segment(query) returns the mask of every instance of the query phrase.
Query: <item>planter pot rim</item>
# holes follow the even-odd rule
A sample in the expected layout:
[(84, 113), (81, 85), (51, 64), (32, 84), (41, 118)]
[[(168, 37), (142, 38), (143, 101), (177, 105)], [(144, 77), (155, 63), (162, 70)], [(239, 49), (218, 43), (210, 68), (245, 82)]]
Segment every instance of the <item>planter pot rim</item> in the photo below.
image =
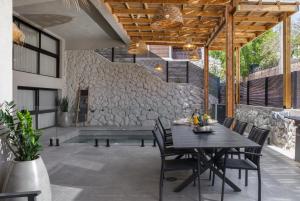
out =
[(41, 160), (41, 156), (39, 155), (36, 159), (27, 161), (19, 161), (15, 160), (15, 159), (10, 162), (17, 163), (24, 163), (29, 162), (27, 163), (32, 162), (39, 160), (40, 158)]

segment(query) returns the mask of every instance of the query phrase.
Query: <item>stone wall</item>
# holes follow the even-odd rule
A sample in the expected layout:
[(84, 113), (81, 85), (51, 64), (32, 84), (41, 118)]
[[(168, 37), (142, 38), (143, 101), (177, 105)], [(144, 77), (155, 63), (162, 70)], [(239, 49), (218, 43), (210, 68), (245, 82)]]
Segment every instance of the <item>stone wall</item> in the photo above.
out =
[[(89, 88), (89, 106), (88, 125), (104, 126), (108, 125), (113, 126), (126, 126), (130, 125), (139, 126), (152, 124), (154, 119), (159, 116), (167, 120), (172, 120), (177, 118), (184, 117), (191, 114), (195, 107), (200, 107), (203, 111), (203, 90), (197, 87), (187, 84), (183, 84), (167, 83), (158, 77), (153, 75), (141, 65), (129, 63), (121, 63), (111, 62), (93, 51), (87, 50), (82, 51), (66, 51), (67, 65), (67, 92), (72, 108), (73, 114), (76, 107), (76, 99), (78, 87), (82, 89)], [(214, 97), (210, 97), (210, 100), (216, 101)]]
[(286, 118), (281, 119), (273, 117), (274, 112), (280, 112), (284, 110), (280, 108), (266, 107), (248, 105), (244, 105), (240, 104), (241, 105), (237, 105), (236, 112), (236, 119), (246, 122), (249, 124), (247, 128), (246, 132), (249, 132), (253, 124), (254, 125), (261, 128), (271, 129), (270, 135), (271, 143), (286, 150), (295, 149), (296, 126), (294, 121)]

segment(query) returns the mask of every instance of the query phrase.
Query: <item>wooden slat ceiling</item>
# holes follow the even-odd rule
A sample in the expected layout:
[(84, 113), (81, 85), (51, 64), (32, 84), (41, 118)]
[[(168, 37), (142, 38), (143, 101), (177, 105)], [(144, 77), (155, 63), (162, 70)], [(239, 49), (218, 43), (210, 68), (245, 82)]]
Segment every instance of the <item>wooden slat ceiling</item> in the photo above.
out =
[[(142, 40), (149, 44), (161, 45), (182, 46), (185, 42), (187, 37), (192, 38), (194, 43), (201, 47), (209, 45), (209, 49), (220, 50), (225, 49), (226, 37), (225, 39), (226, 24), (224, 16), (225, 8), (229, 0), (201, 0), (196, 4), (191, 4), (186, 0), (104, 0), (109, 9), (126, 31), (131, 40)], [(298, 11), (298, 3), (280, 3), (245, 1), (240, 1), (234, 9), (234, 45), (241, 47), (276, 25), (281, 21), (284, 14), (291, 15)], [(150, 26), (153, 17), (157, 10), (165, 4), (172, 4), (181, 8), (184, 20), (184, 24), (183, 28), (163, 31), (154, 31)]]

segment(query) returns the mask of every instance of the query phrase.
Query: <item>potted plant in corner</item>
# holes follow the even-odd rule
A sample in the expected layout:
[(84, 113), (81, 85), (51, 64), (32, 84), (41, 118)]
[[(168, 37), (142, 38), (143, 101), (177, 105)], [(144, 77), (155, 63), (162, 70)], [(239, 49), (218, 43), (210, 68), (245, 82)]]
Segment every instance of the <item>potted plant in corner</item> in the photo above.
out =
[[(43, 161), (39, 153), (42, 147), (39, 141), (41, 134), (40, 130), (35, 130), (32, 126), (32, 118), (28, 110), (16, 111), (14, 102), (6, 102), (0, 105), (0, 132), (6, 139), (6, 144), (14, 156), (14, 160), (10, 162), (2, 190), (4, 192), (19, 192), (40, 190), (42, 193), (37, 198), (38, 201), (51, 201), (51, 191), (48, 173)], [(22, 200), (19, 198), (15, 200)]]
[(69, 102), (67, 97), (63, 97), (62, 99), (58, 100), (59, 110), (60, 110), (59, 113), (58, 122), (59, 126), (63, 127), (67, 127), (70, 126), (70, 122), (69, 111), (68, 113), (69, 109)]

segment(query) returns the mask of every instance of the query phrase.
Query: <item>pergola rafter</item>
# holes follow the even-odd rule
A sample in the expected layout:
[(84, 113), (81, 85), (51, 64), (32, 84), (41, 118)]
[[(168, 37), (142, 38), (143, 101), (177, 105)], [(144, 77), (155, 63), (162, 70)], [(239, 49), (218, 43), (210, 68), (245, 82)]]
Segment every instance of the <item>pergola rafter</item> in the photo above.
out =
[[(236, 50), (236, 55), (239, 55), (240, 48), (256, 38), (282, 21), (284, 21), (284, 31), (285, 35), (284, 46), (284, 66), (285, 64), (284, 77), (284, 103), (286, 107), (290, 107), (291, 94), (288, 88), (290, 85), (290, 62), (288, 61), (290, 40), (288, 35), (290, 31), (288, 27), (290, 23), (289, 19), (292, 14), (298, 11), (299, 7), (297, 3), (279, 2), (270, 2), (239, 0), (203, 0), (193, 4), (188, 0), (104, 0), (109, 9), (127, 33), (132, 40), (142, 40), (151, 45), (164, 45), (180, 47), (184, 44), (187, 38), (191, 38), (196, 45), (200, 47), (205, 47), (206, 62), (209, 50), (226, 50), (226, 57), (227, 71), (226, 69), (227, 81), (226, 94), (227, 116), (234, 116), (234, 101), (239, 99), (234, 97), (234, 71), (233, 66), (236, 65), (239, 70), (240, 60), (234, 61), (234, 50)], [(156, 31), (152, 29), (151, 24), (154, 16), (160, 7), (165, 4), (172, 4), (180, 8), (183, 16), (183, 28), (179, 28), (161, 31)], [(208, 111), (208, 94), (205, 90), (205, 111)], [(208, 73), (206, 72), (204, 78), (206, 87), (208, 78), (206, 77)], [(205, 66), (207, 72), (208, 63)], [(238, 74), (235, 75), (239, 78)]]

